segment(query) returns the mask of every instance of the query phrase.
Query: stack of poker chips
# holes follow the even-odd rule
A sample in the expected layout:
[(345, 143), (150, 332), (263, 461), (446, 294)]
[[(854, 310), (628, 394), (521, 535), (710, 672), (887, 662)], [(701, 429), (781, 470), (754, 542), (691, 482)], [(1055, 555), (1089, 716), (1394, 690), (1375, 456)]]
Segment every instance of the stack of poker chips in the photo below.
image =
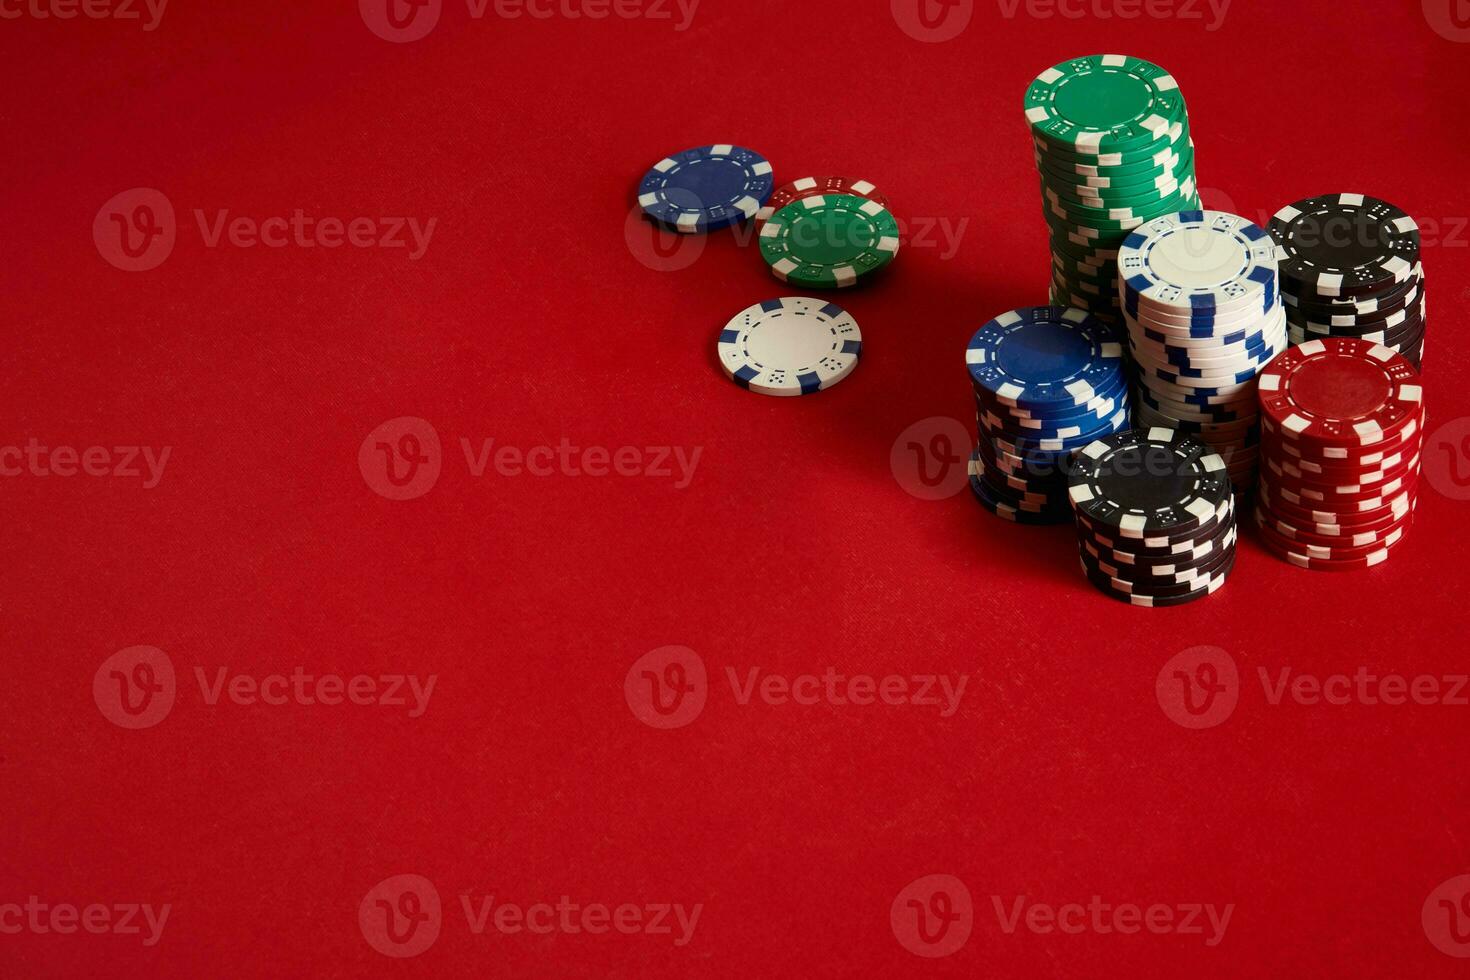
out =
[(1121, 345), (1113, 339), (1109, 328), (1082, 310), (1037, 306), (1008, 312), (983, 325), (968, 344), (966, 360), (977, 404), (978, 446), (970, 461), (971, 489), (984, 508), (1005, 519), (1024, 524), (1056, 524), (1072, 520), (1068, 496), (1068, 468), (1076, 450), (1098, 439), (1129, 427), (1129, 406)]
[(1052, 253), (1052, 303), (1086, 309), (1120, 332), (1116, 260), (1119, 246), (1130, 230), (1155, 217), (1200, 206), (1195, 184), (1194, 152), (1184, 101), (1173, 78), (1160, 67), (1139, 59), (1118, 55), (1097, 55), (1070, 60), (1045, 71), (1029, 86), (1025, 100), (1026, 116), (1031, 129)]
[(1425, 328), (1425, 299), (1418, 224), (1408, 215), (1385, 201), (1352, 193), (1308, 198), (1280, 210), (1267, 226), (1282, 251), (1281, 280), (1293, 344), (1324, 337), (1354, 337), (1386, 346), (1401, 354), (1416, 370), (1421, 368)]
[(1127, 236), (1119, 252), (1120, 291), (1132, 360), (1138, 425), (1170, 427), (1193, 435), (1223, 458), (1233, 483), (1241, 489), (1255, 485), (1259, 431), (1256, 377), (1264, 366), (1287, 347), (1286, 313), (1279, 294), (1276, 249), (1269, 234), (1246, 219), (1221, 212), (1189, 211), (1153, 219)]
[(1088, 445), (1075, 458), (1070, 479), (1070, 497), (1075, 511), (1082, 571), (1095, 587), (1110, 597), (1139, 606), (1177, 606), (1213, 594), (1224, 585), (1234, 565), (1237, 535), (1233, 493), (1223, 460), (1194, 438), (1166, 427), (1124, 431)]
[(1277, 556), (1304, 568), (1333, 571), (1355, 571), (1381, 563), (1402, 543), (1411, 524), (1417, 495), (1425, 414), (1417, 372), (1404, 357), (1386, 347), (1356, 338), (1333, 337), (1310, 340), (1277, 357), (1260, 377), (1262, 415), (1262, 466), (1256, 514), (1264, 545)]

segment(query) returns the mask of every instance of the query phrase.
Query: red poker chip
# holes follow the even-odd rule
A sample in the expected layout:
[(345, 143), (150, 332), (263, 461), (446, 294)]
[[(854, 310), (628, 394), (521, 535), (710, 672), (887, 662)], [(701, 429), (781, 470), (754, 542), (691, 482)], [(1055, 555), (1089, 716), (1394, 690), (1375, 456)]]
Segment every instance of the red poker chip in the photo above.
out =
[(1324, 549), (1331, 551), (1345, 552), (1382, 543), (1393, 531), (1402, 526), (1409, 520), (1414, 512), (1414, 508), (1411, 504), (1398, 519), (1384, 526), (1361, 530), (1357, 529), (1338, 529), (1324, 525), (1312, 525), (1308, 528), (1302, 528), (1258, 506), (1255, 512), (1257, 523), (1266, 532), (1270, 532), (1287, 544)]
[(1416, 507), (1416, 495), (1398, 503), (1388, 515), (1373, 523), (1364, 525), (1344, 525), (1333, 523), (1318, 523), (1285, 513), (1278, 507), (1273, 507), (1263, 500), (1258, 504), (1256, 510), (1270, 520), (1279, 532), (1288, 537), (1307, 535), (1323, 538), (1329, 541), (1349, 541), (1388, 532)]
[(1382, 494), (1359, 496), (1328, 501), (1306, 496), (1293, 489), (1270, 483), (1269, 487), (1275, 503), (1290, 506), (1309, 513), (1330, 513), (1346, 519), (1387, 510), (1401, 497), (1417, 490), (1417, 480), (1414, 484), (1396, 487)]
[(822, 177), (807, 177), (787, 184), (775, 190), (764, 207), (758, 210), (754, 220), (758, 229), (780, 209), (796, 201), (818, 195), (839, 194), (858, 196), (874, 201), (885, 207), (889, 207), (888, 199), (869, 181), (843, 177), (826, 176)]
[(1309, 486), (1342, 492), (1363, 491), (1420, 470), (1420, 456), (1417, 452), (1406, 459), (1396, 454), (1384, 461), (1387, 465), (1364, 469), (1328, 470), (1305, 468), (1289, 458), (1284, 460), (1277, 456), (1267, 455), (1268, 469), (1279, 482), (1294, 482)]
[(1411, 462), (1393, 471), (1373, 473), (1374, 479), (1369, 480), (1333, 482), (1318, 478), (1304, 478), (1284, 469), (1273, 458), (1266, 461), (1265, 468), (1273, 485), (1282, 490), (1287, 490), (1308, 500), (1335, 503), (1342, 503), (1393, 495), (1402, 487), (1417, 486), (1420, 473), (1419, 458), (1417, 454)]
[(1325, 337), (1291, 348), (1272, 361), (1258, 378), (1262, 414), (1272, 430), (1296, 442), (1329, 446), (1364, 446), (1386, 441), (1417, 418), (1422, 409), (1422, 390), (1417, 372), (1402, 356), (1388, 348), (1355, 338)]
[(1362, 554), (1349, 557), (1319, 557), (1302, 548), (1284, 547), (1271, 538), (1262, 536), (1262, 544), (1274, 555), (1299, 567), (1320, 571), (1345, 572), (1366, 570), (1385, 562), (1397, 548), (1401, 546), (1406, 538), (1406, 529), (1400, 529), (1393, 540), (1365, 550)]
[(1263, 455), (1278, 460), (1318, 479), (1336, 480), (1345, 478), (1350, 481), (1358, 475), (1397, 468), (1419, 451), (1420, 439), (1417, 435), (1391, 448), (1375, 451), (1354, 459), (1310, 459), (1294, 453), (1291, 446), (1285, 445), (1275, 437), (1263, 438), (1261, 445)]
[(1302, 524), (1315, 524), (1362, 530), (1392, 522), (1405, 507), (1411, 506), (1416, 494), (1416, 490), (1410, 490), (1388, 501), (1382, 506), (1366, 510), (1356, 509), (1332, 509), (1293, 502), (1282, 496), (1263, 480), (1259, 485), (1259, 505), (1293, 523)]

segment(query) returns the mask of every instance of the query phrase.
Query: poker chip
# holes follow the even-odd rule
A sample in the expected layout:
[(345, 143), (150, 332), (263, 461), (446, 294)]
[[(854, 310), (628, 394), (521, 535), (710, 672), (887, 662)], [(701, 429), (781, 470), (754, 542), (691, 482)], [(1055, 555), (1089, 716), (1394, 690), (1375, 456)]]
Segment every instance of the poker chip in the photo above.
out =
[(1416, 371), (1395, 352), (1380, 345), (1352, 338), (1325, 338), (1312, 340), (1288, 351), (1273, 361), (1260, 377), (1261, 407), (1273, 428), (1285, 438), (1319, 445), (1360, 446), (1383, 443), (1402, 427), (1418, 420), (1422, 411), (1422, 391)]
[(1082, 569), (1089, 582), (1107, 596), (1139, 606), (1176, 605), (1202, 598), (1219, 590), (1234, 568), (1237, 534), (1231, 485), (1222, 460), (1194, 438), (1164, 427), (1122, 431), (1089, 444), (1074, 460), (1069, 481), (1069, 497), (1074, 507)]
[(720, 363), (726, 375), (740, 386), (762, 394), (777, 396), (802, 396), (833, 386), (848, 376), (857, 365), (862, 349), (861, 331), (853, 317), (837, 305), (820, 300), (800, 297), (784, 297), (751, 306), (730, 320), (719, 336), (717, 347)]
[(1403, 544), (1412, 521), (1421, 470), (1424, 409), (1419, 377), (1404, 357), (1386, 347), (1359, 338), (1331, 337), (1310, 340), (1277, 356), (1261, 375), (1259, 386), (1262, 411), (1262, 459), (1255, 514), (1263, 545), (1275, 556), (1303, 568), (1326, 571), (1357, 571), (1379, 565)]
[(1033, 307), (1007, 312), (986, 323), (973, 336), (966, 350), (966, 361), (972, 382), (1004, 405), (1039, 409), (1073, 407), (1086, 404), (1099, 393), (1122, 387), (1122, 348), (1101, 324), (1081, 310), (1052, 307)]
[(1037, 139), (1080, 154), (1094, 155), (1156, 141), (1174, 123), (1183, 119), (1184, 105), (1174, 78), (1161, 68), (1141, 59), (1118, 55), (1100, 55), (1074, 59), (1055, 66), (1040, 74), (1025, 93), (1026, 116)]
[(1122, 242), (1117, 260), (1122, 309), (1131, 360), (1139, 423), (1182, 431), (1205, 443), (1226, 462), (1226, 471), (1237, 488), (1253, 486), (1259, 439), (1257, 377), (1266, 364), (1286, 349), (1289, 341), (1285, 309), (1278, 292), (1275, 244), (1263, 229), (1238, 216), (1216, 211), (1190, 211), (1161, 216), (1141, 226)]
[(773, 186), (772, 167), (759, 153), (727, 143), (689, 149), (661, 160), (648, 171), (639, 187), (638, 202), (648, 216), (683, 233), (714, 231), (753, 217), (771, 195)]
[(1145, 537), (1153, 534), (1191, 530), (1210, 518), (1231, 492), (1224, 475), (1224, 462), (1191, 436), (1160, 427), (1146, 430), (1127, 430), (1100, 439), (1086, 446), (1075, 458), (1069, 485), (1069, 496), (1076, 510), (1091, 522), (1118, 530), (1124, 537)]
[(850, 194), (832, 194), (803, 197), (778, 210), (762, 227), (759, 237), (761, 253), (777, 279), (790, 284), (824, 288), (845, 288), (892, 262), (899, 249), (899, 230), (894, 216), (879, 202)]
[(1050, 230), (1052, 258), (1052, 303), (1086, 309), (1121, 337), (1117, 260), (1118, 248), (1131, 231), (1161, 216), (1200, 207), (1195, 177), (1195, 156), (1183, 100), (1173, 77), (1157, 65), (1122, 55), (1097, 55), (1070, 60), (1046, 70), (1030, 85), (1024, 100), (1042, 198), (1043, 217)]
[(1385, 201), (1357, 194), (1340, 194), (1306, 199), (1279, 210), (1269, 223), (1270, 233), (1282, 250), (1282, 278), (1328, 297), (1372, 295), (1409, 279), (1419, 258), (1420, 238), (1418, 226), (1408, 215)]
[(888, 208), (888, 199), (869, 181), (843, 177), (804, 177), (776, 189), (755, 216), (757, 227), (761, 226), (780, 209), (794, 202), (808, 197), (831, 195), (848, 195), (866, 198)]
[(1321, 337), (1359, 337), (1394, 349), (1417, 370), (1421, 369), (1426, 309), (1420, 233), (1415, 221), (1398, 207), (1379, 199), (1357, 194), (1339, 194), (1301, 200), (1278, 211), (1267, 227), (1281, 254), (1281, 286), (1288, 313), (1292, 343), (1299, 344)]
[(971, 461), (972, 491), (984, 507), (1001, 517), (1020, 523), (1064, 523), (1071, 520), (1068, 478), (1076, 451), (1100, 437), (1128, 428), (1129, 412), (1122, 349), (1104, 324), (1081, 310), (1056, 307), (1034, 307), (1006, 312), (982, 325), (966, 347), (966, 364), (976, 401), (978, 445)]

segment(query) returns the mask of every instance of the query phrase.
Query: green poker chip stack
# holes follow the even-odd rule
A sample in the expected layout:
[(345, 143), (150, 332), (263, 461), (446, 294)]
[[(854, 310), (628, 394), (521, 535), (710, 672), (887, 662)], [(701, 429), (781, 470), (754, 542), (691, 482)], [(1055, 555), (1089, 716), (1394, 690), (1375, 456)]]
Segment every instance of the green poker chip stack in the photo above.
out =
[(1143, 60), (1120, 55), (1096, 55), (1069, 60), (1040, 74), (1027, 89), (1025, 104), (1051, 246), (1051, 302), (1087, 310), (1121, 332), (1117, 267), (1117, 251), (1128, 234), (1156, 217), (1201, 208), (1195, 177), (1194, 152), (1185, 105), (1174, 78), (1161, 68)]

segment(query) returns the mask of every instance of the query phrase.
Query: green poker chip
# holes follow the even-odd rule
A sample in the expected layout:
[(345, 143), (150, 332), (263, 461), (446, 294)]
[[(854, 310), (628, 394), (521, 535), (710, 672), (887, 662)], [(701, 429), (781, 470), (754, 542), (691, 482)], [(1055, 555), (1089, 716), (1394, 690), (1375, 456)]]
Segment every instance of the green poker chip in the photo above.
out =
[(1094, 55), (1063, 62), (1041, 73), (1028, 88), (1025, 99), (1026, 117), (1038, 138), (1078, 154), (1094, 155), (1146, 147), (1162, 138), (1173, 124), (1185, 118), (1184, 102), (1172, 74), (1149, 62), (1124, 55)]
[(760, 232), (760, 249), (773, 274), (784, 283), (820, 288), (842, 288), (855, 285), (859, 280), (892, 262), (900, 247), (898, 221), (882, 204), (862, 197), (838, 194), (807, 197), (785, 206), (769, 219)]

